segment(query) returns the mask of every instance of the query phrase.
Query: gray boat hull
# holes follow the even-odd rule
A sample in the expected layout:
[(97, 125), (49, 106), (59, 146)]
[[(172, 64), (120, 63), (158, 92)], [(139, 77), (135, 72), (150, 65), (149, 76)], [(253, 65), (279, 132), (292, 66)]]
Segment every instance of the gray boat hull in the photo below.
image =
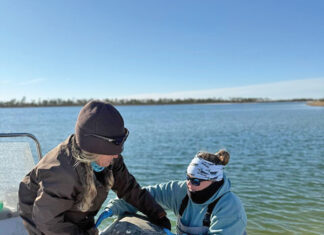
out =
[(165, 234), (165, 232), (161, 228), (154, 224), (148, 221), (146, 217), (139, 215), (126, 215), (126, 216), (119, 218), (116, 220), (102, 232), (101, 231), (100, 235), (106, 235), (111, 234), (109, 235), (131, 234), (140, 235), (138, 234), (146, 235), (150, 234), (151, 235), (158, 235)]

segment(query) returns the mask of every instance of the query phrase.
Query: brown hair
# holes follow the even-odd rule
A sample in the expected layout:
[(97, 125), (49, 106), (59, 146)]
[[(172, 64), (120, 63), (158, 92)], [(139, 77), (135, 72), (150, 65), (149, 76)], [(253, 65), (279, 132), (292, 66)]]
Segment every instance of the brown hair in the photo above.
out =
[(224, 165), (224, 166), (228, 164), (230, 157), (230, 155), (226, 150), (222, 149), (215, 153), (216, 154), (205, 152), (200, 152), (196, 155), (199, 157), (205, 160), (212, 162), (217, 165)]

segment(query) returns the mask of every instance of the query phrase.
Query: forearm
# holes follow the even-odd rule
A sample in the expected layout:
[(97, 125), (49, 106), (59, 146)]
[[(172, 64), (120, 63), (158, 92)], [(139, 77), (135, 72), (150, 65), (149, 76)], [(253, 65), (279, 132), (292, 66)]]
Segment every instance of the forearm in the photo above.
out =
[(118, 162), (114, 165), (113, 172), (115, 180), (112, 188), (116, 193), (118, 197), (123, 199), (137, 209), (148, 216), (148, 217), (159, 218), (166, 214), (162, 207), (157, 204), (149, 192), (144, 189), (140, 188), (139, 184), (137, 183), (135, 179), (128, 171), (121, 157)]
[[(168, 209), (173, 211), (177, 211), (179, 206), (178, 205), (181, 201), (184, 196), (186, 191), (183, 182), (175, 181), (170, 181), (172, 182), (162, 183), (157, 185), (144, 187), (152, 196), (158, 204), (162, 206), (164, 209)], [(125, 200), (116, 198), (117, 199), (110, 200), (107, 206), (107, 208), (111, 209), (115, 215), (121, 215), (125, 213), (136, 213), (137, 209), (133, 206), (126, 202)]]
[[(40, 207), (39, 204), (35, 204), (34, 206), (32, 218), (36, 226), (37, 230), (41, 231), (44, 234), (80, 234), (85, 235), (90, 234), (88, 235), (96, 234), (95, 230), (94, 229), (96, 228), (87, 229), (83, 229), (76, 224), (73, 223), (65, 220), (64, 217), (64, 212), (59, 214), (53, 213), (52, 214), (53, 210), (48, 210), (49, 206), (47, 207)], [(59, 205), (61, 204), (56, 204)]]
[(137, 187), (135, 187), (128, 193), (123, 197), (124, 200), (138, 210), (145, 214), (149, 217), (155, 217), (159, 218), (166, 215), (166, 213), (162, 207), (155, 201), (153, 197), (145, 188), (141, 189), (138, 184)]
[(113, 213), (113, 215), (117, 215), (118, 216), (122, 215), (126, 213), (135, 214), (138, 210), (133, 206), (126, 202), (125, 200), (116, 198), (117, 199), (114, 199), (110, 200), (106, 208), (110, 209)]

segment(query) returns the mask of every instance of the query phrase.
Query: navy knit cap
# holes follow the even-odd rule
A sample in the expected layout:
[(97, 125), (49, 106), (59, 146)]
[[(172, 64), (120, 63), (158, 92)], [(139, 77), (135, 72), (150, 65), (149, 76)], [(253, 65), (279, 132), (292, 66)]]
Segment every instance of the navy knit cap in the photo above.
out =
[(121, 137), (125, 136), (126, 131), (124, 127), (124, 122), (122, 117), (116, 108), (112, 105), (108, 103), (99, 101), (90, 101), (82, 108), (79, 114), (76, 124), (75, 128), (75, 132), (76, 142), (81, 149), (91, 153), (110, 155), (114, 155), (119, 154), (123, 151), (123, 144), (118, 145), (114, 143), (108, 141), (103, 138), (97, 138), (100, 137), (106, 137), (108, 138)]

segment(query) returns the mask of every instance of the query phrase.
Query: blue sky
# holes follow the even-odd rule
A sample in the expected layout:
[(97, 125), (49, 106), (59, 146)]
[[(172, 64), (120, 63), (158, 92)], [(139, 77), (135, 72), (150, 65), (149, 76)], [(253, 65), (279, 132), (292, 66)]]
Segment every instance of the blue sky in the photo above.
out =
[(29, 100), (34, 99), (65, 98), (147, 98), (170, 97), (174, 98), (199, 97), (247, 97), (282, 98), (324, 98), (324, 1), (320, 0), (303, 1), (291, 0), (207, 1), (145, 0), (135, 1), (87, 1), (57, 0), (53, 1), (33, 0), (28, 1), (2, 0), (0, 4), (0, 100), (20, 99), (24, 96)]

